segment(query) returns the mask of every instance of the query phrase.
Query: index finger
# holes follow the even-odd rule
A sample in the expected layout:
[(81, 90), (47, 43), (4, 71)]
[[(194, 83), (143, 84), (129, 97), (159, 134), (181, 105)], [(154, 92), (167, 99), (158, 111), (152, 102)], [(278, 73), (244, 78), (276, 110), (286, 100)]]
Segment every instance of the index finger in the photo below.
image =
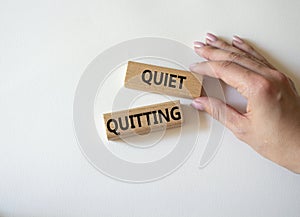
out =
[(204, 61), (206, 62), (196, 63), (190, 66), (190, 70), (193, 72), (223, 80), (224, 82), (233, 87), (240, 93), (247, 98), (249, 98), (250, 94), (253, 89), (255, 84), (262, 76), (234, 62), (228, 61)]

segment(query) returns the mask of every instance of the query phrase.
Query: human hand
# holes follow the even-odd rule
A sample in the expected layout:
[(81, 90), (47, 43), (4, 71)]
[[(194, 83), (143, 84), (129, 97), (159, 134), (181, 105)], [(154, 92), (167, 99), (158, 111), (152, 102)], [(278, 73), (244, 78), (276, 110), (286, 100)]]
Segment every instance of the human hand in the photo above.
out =
[(240, 113), (232, 107), (217, 99), (209, 97), (201, 97), (194, 99), (192, 106), (199, 110), (203, 110), (222, 123), (228, 128), (241, 140), (247, 143), (256, 151), (263, 156), (280, 165), (296, 173), (300, 173), (300, 98), (296, 90), (292, 81), (284, 74), (275, 69), (266, 59), (243, 40), (235, 35), (231, 45), (211, 34), (207, 33), (206, 44), (199, 42), (194, 42), (194, 48), (196, 53), (209, 61), (192, 64), (189, 69), (193, 72), (223, 80), (224, 82), (233, 87), (248, 100), (246, 111), (244, 114)]

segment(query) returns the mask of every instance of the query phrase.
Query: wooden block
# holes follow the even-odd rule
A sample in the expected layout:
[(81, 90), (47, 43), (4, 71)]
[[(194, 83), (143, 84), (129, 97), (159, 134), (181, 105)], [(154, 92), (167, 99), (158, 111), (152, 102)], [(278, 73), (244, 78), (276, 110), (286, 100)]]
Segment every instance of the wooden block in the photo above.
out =
[(125, 87), (133, 89), (141, 90), (150, 92), (154, 92), (174, 96), (188, 98), (192, 98), (199, 97), (201, 93), (203, 76), (187, 71), (186, 71), (163, 67), (152, 65), (129, 61), (128, 63), (125, 80)]
[(113, 140), (130, 136), (137, 135), (147, 134), (151, 131), (163, 130), (167, 128), (172, 128), (181, 126), (183, 122), (182, 110), (180, 106), (180, 101), (178, 100), (176, 101), (171, 101), (163, 103), (150, 105), (116, 112), (103, 114), (105, 124), (106, 128), (106, 132), (108, 140)]

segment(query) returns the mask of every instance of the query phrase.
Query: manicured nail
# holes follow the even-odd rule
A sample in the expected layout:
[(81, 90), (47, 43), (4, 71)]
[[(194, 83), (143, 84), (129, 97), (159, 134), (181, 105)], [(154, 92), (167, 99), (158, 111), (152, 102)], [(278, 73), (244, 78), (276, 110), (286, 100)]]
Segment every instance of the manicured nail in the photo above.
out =
[(234, 37), (233, 35), (233, 41), (238, 43), (241, 44), (245, 42), (239, 37), (235, 35)]
[(217, 41), (218, 39), (215, 35), (211, 33), (207, 33), (206, 35), (206, 39), (211, 42)]
[(194, 108), (199, 110), (203, 111), (204, 109), (203, 105), (195, 100), (194, 100), (191, 104)]
[(196, 48), (200, 48), (204, 46), (205, 46), (205, 44), (201, 42), (197, 41), (194, 42), (194, 47)]
[(213, 43), (213, 41), (207, 38), (206, 39), (206, 44), (209, 45)]

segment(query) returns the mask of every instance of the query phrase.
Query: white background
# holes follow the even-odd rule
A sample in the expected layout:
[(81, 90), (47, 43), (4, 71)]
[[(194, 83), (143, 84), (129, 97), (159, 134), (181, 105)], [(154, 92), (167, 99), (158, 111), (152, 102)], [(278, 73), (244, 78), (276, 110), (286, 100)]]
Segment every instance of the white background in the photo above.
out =
[(261, 0), (241, 1), (191, 1), (160, 1), (156, 0), (146, 1), (84, 0), (60, 1), (26, 1), (0, 0), (0, 210), (0, 216), (103, 216), (107, 217), (120, 216), (124, 217), (147, 216), (284, 216), (294, 217), (300, 216), (300, 176), (292, 173), (262, 158), (245, 144), (238, 140), (227, 130), (222, 145), (214, 160), (204, 169), (197, 169), (200, 155), (196, 150), (183, 167), (164, 179), (146, 184), (132, 184), (124, 183), (108, 178), (93, 168), (81, 153), (74, 135), (72, 119), (72, 104), (76, 86), (85, 68), (102, 51), (122, 41), (145, 36), (155, 36), (173, 39), (191, 46), (194, 40), (203, 40), (206, 32), (210, 31), (230, 40), (233, 34), (238, 34), (256, 45), (269, 59), (275, 65), (294, 79), (298, 79), (297, 86), (299, 90), (300, 67), (299, 54), (300, 41), (299, 37), (300, 1)]

